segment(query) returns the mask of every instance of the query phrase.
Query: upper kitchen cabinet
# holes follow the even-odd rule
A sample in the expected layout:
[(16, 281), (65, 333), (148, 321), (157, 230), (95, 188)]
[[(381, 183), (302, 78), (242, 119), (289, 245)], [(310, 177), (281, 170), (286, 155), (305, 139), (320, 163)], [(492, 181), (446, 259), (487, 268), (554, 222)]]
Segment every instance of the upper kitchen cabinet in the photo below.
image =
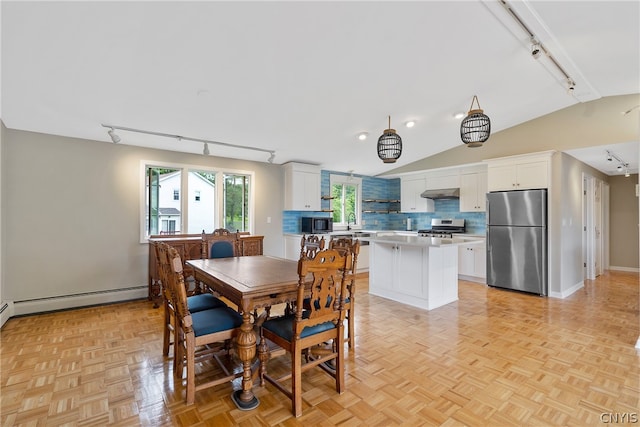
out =
[(426, 174), (426, 186), (423, 190), (437, 190), (453, 188), (460, 188), (460, 178), (459, 174), (455, 173), (450, 173), (446, 175), (432, 174)]
[(284, 210), (307, 211), (321, 211), (321, 206), (320, 202), (321, 198), (321, 173), (320, 166), (300, 163), (289, 162), (283, 165), (285, 172), (285, 203)]
[(550, 182), (551, 166), (550, 162), (553, 151), (537, 153), (528, 155), (514, 156), (487, 160), (488, 168), (487, 182), (489, 191), (519, 190), (548, 188)]
[(487, 178), (487, 172), (476, 172), (472, 173), (464, 173), (460, 175), (460, 212), (484, 212), (486, 208)]
[(401, 212), (405, 213), (434, 212), (435, 209), (434, 200), (420, 197), (420, 194), (426, 190), (426, 177), (423, 175), (414, 175), (401, 178)]

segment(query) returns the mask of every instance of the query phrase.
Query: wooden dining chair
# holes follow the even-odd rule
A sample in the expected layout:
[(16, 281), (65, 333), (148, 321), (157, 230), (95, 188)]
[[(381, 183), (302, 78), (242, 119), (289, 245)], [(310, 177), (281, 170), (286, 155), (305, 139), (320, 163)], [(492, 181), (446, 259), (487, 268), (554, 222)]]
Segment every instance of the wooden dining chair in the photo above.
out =
[(202, 259), (233, 257), (238, 256), (239, 252), (239, 237), (237, 233), (232, 233), (225, 229), (217, 229), (211, 234), (202, 233)]
[(312, 235), (309, 236), (303, 235), (301, 239), (301, 245), (300, 258), (306, 257), (311, 259), (315, 257), (318, 252), (324, 249), (325, 245), (325, 241), (324, 236)]
[(345, 305), (347, 324), (347, 339), (349, 350), (355, 346), (355, 308), (356, 286), (356, 273), (357, 263), (360, 247), (360, 243), (357, 239), (345, 238), (338, 238), (330, 240), (329, 248), (338, 250), (343, 255), (351, 257), (351, 268), (345, 274), (345, 279), (347, 283), (347, 295), (345, 299)]
[[(176, 315), (174, 292), (170, 289), (168, 273), (170, 269), (168, 257), (168, 251), (170, 246), (164, 242), (154, 242), (154, 247), (158, 272), (162, 286), (162, 290), (164, 311), (163, 356), (167, 357), (169, 354), (169, 349), (173, 345), (173, 355), (174, 361), (173, 366), (174, 372), (177, 368), (176, 351), (177, 353), (175, 328), (176, 322)], [(204, 293), (187, 297), (187, 304), (189, 311), (193, 313), (214, 308), (227, 307), (224, 302), (210, 293)], [(187, 291), (187, 285), (185, 285), (185, 291)]]
[[(189, 309), (182, 271), (182, 262), (180, 256), (174, 248), (169, 248), (168, 252), (169, 268), (168, 279), (174, 295), (177, 315), (176, 328), (176, 335), (180, 337), (176, 344), (177, 352), (176, 356), (177, 364), (176, 376), (181, 378), (186, 364), (186, 404), (191, 406), (195, 401), (195, 393), (200, 390), (231, 381), (242, 374), (236, 374), (223, 363), (218, 356), (218, 352), (213, 353), (213, 359), (208, 348), (205, 359), (198, 359), (196, 349), (217, 344), (219, 350), (227, 352), (230, 340), (235, 337), (243, 320), (241, 314), (227, 306), (210, 309), (192, 313)], [(203, 369), (198, 371), (207, 380), (201, 383), (196, 384), (196, 362), (213, 362), (217, 362), (223, 375), (213, 379), (209, 377), (210, 372)]]
[[(291, 356), (291, 372), (277, 378), (273, 377), (267, 372), (268, 357), (264, 354), (260, 355), (261, 366), (260, 371), (261, 383), (268, 381), (292, 400), (292, 412), (297, 417), (302, 414), (302, 373), (318, 365), (335, 379), (335, 385), (337, 393), (344, 393), (344, 338), (343, 321), (345, 316), (344, 299), (346, 292), (345, 272), (350, 268), (349, 258), (331, 248), (317, 253), (314, 259), (303, 257), (298, 261), (298, 281), (296, 310), (293, 314), (264, 321), (260, 329), (260, 349), (267, 349), (266, 339), (287, 351)], [(309, 348), (331, 340), (335, 341), (334, 351), (311, 360), (302, 356)], [(330, 370), (320, 364), (335, 359), (335, 371)], [(308, 309), (303, 309), (303, 300), (310, 295), (310, 304)], [(286, 380), (291, 380), (291, 387), (286, 386)]]

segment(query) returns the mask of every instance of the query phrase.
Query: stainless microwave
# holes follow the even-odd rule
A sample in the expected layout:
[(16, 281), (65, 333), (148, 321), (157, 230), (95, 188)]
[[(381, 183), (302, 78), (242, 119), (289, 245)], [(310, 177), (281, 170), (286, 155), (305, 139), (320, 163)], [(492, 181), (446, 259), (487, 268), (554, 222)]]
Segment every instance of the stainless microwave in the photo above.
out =
[(333, 231), (333, 219), (330, 217), (302, 217), (301, 229), (302, 233), (311, 234), (317, 234), (328, 233)]

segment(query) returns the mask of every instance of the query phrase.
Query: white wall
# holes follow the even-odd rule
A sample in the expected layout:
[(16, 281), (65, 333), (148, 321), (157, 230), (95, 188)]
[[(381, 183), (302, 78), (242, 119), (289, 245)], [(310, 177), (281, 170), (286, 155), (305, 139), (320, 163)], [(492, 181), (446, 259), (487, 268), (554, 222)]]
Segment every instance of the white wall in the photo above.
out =
[[(104, 142), (91, 141), (6, 129), (3, 137), (2, 178), (4, 185), (2, 195), (3, 245), (3, 298), (15, 301), (144, 287), (148, 284), (148, 245), (140, 243), (140, 161), (146, 160), (255, 171), (256, 204), (254, 234), (265, 235), (264, 248), (266, 254), (282, 256), (282, 197), (283, 175), (279, 165), (148, 149)], [(272, 217), (272, 223), (266, 224), (266, 217)]]

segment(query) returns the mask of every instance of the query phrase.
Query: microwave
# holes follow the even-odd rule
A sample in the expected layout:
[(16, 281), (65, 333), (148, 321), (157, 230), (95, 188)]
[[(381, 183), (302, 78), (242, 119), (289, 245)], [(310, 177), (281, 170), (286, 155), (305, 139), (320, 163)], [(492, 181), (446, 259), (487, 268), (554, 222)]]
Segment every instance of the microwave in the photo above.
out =
[(302, 233), (315, 234), (329, 233), (333, 231), (333, 219), (330, 217), (302, 217), (301, 220), (302, 221), (301, 228)]

